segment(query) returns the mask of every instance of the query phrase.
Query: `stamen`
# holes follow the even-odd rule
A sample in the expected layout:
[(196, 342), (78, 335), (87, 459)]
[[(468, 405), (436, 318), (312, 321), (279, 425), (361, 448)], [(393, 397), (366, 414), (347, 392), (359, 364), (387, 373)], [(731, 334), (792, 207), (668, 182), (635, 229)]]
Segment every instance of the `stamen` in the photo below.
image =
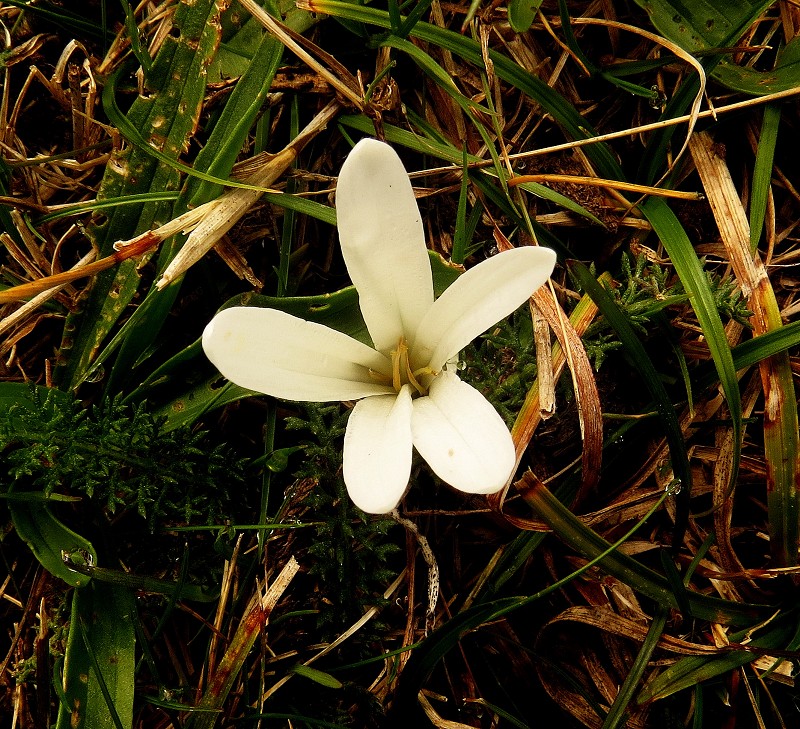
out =
[[(416, 373), (411, 370), (410, 365), (406, 356), (406, 374), (408, 381), (417, 391), (421, 395), (426, 395), (426, 389), (420, 384), (415, 375)], [(425, 369), (430, 369), (428, 368), (422, 368)]]
[(423, 375), (435, 375), (439, 374), (429, 367), (424, 367), (417, 370), (412, 370), (409, 357), (409, 350), (404, 338), (399, 339), (397, 349), (391, 351), (392, 367), (392, 376), (391, 380), (393, 388), (399, 393), (404, 384), (409, 384), (415, 389), (418, 394), (423, 396), (427, 394), (427, 388), (420, 382), (419, 377)]
[(392, 351), (392, 384), (394, 389), (399, 393), (402, 385), (401, 378), (401, 360), (405, 354), (405, 356), (407, 361), (407, 347), (403, 338), (401, 337), (398, 343), (397, 349)]

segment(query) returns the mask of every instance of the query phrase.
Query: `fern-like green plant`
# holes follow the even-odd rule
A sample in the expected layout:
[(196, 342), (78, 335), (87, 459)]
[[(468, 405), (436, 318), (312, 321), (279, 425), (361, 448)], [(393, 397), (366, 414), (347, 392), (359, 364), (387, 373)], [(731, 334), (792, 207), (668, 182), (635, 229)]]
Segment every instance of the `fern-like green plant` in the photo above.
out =
[(286, 429), (310, 436), (305, 442), (303, 463), (295, 474), (296, 478), (309, 479), (314, 485), (303, 501), (319, 522), (307, 553), (313, 558), (308, 574), (317, 578), (323, 593), (319, 604), (318, 627), (334, 635), (347, 625), (362, 616), (365, 608), (382, 604), (382, 593), (398, 572), (389, 565), (390, 557), (399, 551), (399, 547), (386, 533), (396, 522), (386, 518), (369, 517), (354, 506), (348, 497), (341, 473), (342, 457), (342, 443), (348, 412), (342, 410), (338, 404), (325, 405), (305, 404), (303, 415), (286, 418)]
[(7, 483), (25, 491), (41, 491), (47, 498), (56, 492), (87, 496), (113, 514), (120, 508), (134, 508), (153, 528), (158, 523), (177, 521), (214, 523), (226, 516), (231, 490), (242, 487), (245, 462), (224, 445), (210, 446), (206, 434), (183, 429), (164, 432), (163, 419), (148, 412), (144, 403), (133, 408), (111, 399), (88, 409), (59, 391), (43, 395), (43, 388), (31, 388), (30, 404), (16, 404), (0, 415), (0, 471), (5, 473)]

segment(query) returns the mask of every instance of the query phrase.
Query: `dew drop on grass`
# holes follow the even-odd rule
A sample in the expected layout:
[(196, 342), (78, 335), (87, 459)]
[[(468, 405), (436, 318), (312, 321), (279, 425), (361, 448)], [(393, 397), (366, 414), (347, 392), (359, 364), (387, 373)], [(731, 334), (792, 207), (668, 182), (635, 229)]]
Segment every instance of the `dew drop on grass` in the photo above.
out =
[(101, 381), (105, 376), (105, 367), (101, 364), (93, 368), (86, 376), (85, 381), (89, 383), (95, 383)]
[(681, 493), (682, 487), (682, 483), (681, 479), (673, 479), (666, 487), (667, 494), (670, 496), (676, 496)]

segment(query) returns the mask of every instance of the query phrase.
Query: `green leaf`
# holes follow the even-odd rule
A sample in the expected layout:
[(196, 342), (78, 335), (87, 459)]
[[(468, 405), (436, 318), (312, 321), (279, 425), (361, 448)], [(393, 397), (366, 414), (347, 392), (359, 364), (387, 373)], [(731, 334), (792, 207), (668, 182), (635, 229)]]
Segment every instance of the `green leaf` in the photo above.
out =
[(772, 0), (743, 0), (733, 3), (728, 0), (705, 0), (701, 2), (684, 2), (680, 0), (636, 0), (637, 4), (646, 10), (655, 28), (663, 35), (688, 51), (699, 51), (730, 45), (772, 4)]
[(97, 581), (112, 585), (119, 585), (130, 589), (147, 593), (160, 594), (168, 596), (174, 601), (179, 600), (185, 600), (201, 602), (213, 602), (219, 598), (219, 590), (208, 591), (202, 586), (181, 581), (177, 582), (107, 568), (95, 567), (82, 553), (73, 553), (64, 557), (64, 562), (72, 565), (77, 572), (84, 574)]
[(524, 33), (530, 28), (543, 0), (509, 0), (508, 7), (508, 18), (511, 28), (517, 33)]
[(301, 664), (297, 664), (292, 668), (292, 672), (298, 675), (309, 679), (319, 684), (328, 688), (339, 689), (343, 687), (341, 682), (330, 674)]
[(302, 450), (306, 447), (301, 445), (283, 448), (275, 450), (253, 461), (250, 466), (257, 466), (262, 465), (270, 471), (274, 473), (284, 472), (288, 467), (289, 457), (293, 454)]
[(92, 562), (97, 562), (97, 554), (89, 541), (67, 527), (52, 514), (50, 507), (41, 502), (9, 499), (8, 506), (15, 529), (20, 537), (30, 548), (39, 562), (51, 573), (73, 587), (82, 587), (88, 584), (92, 578), (85, 574), (71, 569), (65, 564), (64, 555), (75, 554), (86, 555)]
[[(660, 33), (683, 48), (694, 53), (732, 46), (772, 3), (772, 0), (745, 0), (733, 3), (728, 0), (705, 0), (701, 2), (686, 3), (679, 0), (636, 0), (637, 4), (647, 11), (653, 24)], [(761, 71), (723, 59), (716, 64), (711, 74), (717, 81), (730, 88), (755, 95), (761, 95), (794, 88), (800, 84), (800, 45), (795, 37), (779, 56), (777, 66), (771, 71)]]
[[(90, 542), (63, 524), (51, 511), (48, 501), (64, 501), (69, 497), (61, 498), (56, 494), (46, 496), (42, 493), (17, 490), (16, 485), (12, 484), (7, 495), (8, 506), (13, 524), (19, 536), (30, 548), (38, 560), (49, 572), (73, 587), (81, 587), (89, 583), (90, 577), (70, 569), (64, 564), (64, 554), (77, 553), (86, 555), (96, 563), (98, 557)], [(31, 384), (0, 382), (0, 410), (8, 419), (2, 436), (3, 440), (12, 441), (25, 427), (23, 422), (14, 417), (15, 411), (37, 407), (52, 408), (60, 406), (69, 407), (72, 401), (67, 394), (60, 391)]]
[[(173, 23), (174, 32), (166, 36), (145, 82), (145, 93), (137, 96), (124, 118), (139, 136), (156, 144), (162, 157), (178, 161), (196, 125), (205, 92), (205, 68), (219, 41), (219, 4), (211, 0), (178, 3)], [(82, 310), (70, 315), (65, 325), (60, 354), (54, 376), (60, 388), (75, 390), (84, 380), (108, 335), (139, 289), (139, 261), (130, 260), (97, 276)], [(97, 197), (120, 197), (132, 194), (176, 191), (180, 183), (180, 176), (174, 165), (162, 163), (154, 157), (148, 142), (144, 147), (134, 144), (115, 154), (107, 166)], [(91, 231), (101, 256), (111, 255), (114, 242), (129, 239), (170, 219), (172, 210), (170, 202), (158, 205), (120, 206), (110, 211), (105, 222)], [(116, 88), (112, 81), (104, 87), (104, 100), (113, 99)]]
[(800, 37), (795, 37), (784, 47), (778, 55), (776, 64), (772, 70), (761, 71), (748, 67), (722, 61), (712, 74), (715, 79), (724, 85), (735, 90), (757, 96), (795, 89), (800, 85)]
[(135, 604), (131, 593), (126, 588), (94, 582), (88, 588), (74, 592), (65, 660), (64, 688), (66, 703), (60, 705), (56, 729), (92, 729), (105, 728), (128, 729), (133, 723), (135, 653), (134, 611)]

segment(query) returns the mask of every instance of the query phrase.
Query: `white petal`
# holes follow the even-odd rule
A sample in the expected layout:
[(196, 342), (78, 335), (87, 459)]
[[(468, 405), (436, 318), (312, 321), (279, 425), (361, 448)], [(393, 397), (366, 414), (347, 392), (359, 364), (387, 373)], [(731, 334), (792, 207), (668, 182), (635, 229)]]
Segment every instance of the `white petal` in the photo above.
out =
[(455, 488), (468, 493), (483, 494), (493, 493), (502, 488), (511, 475), (516, 461), (514, 445), (509, 430), (499, 415), (481, 393), (451, 373), (445, 371), (435, 379), (426, 397), (421, 397), (413, 401), (412, 434), (414, 446), (440, 478)]
[(478, 264), (457, 279), (436, 301), (420, 324), (411, 356), (415, 369), (429, 365), (436, 372), (471, 341), (521, 306), (533, 292), (546, 282), (555, 266), (556, 256), (552, 250), (540, 247), (526, 247), (503, 252)]
[(394, 391), (390, 386), (382, 384), (369, 374), (369, 369), (391, 375), (391, 363), (386, 357), (364, 344), (342, 333), (319, 324), (307, 321), (273, 309), (250, 307), (232, 307), (217, 314), (203, 331), (202, 346), (207, 356), (226, 378), (243, 387), (284, 399), (317, 402), (355, 399)]
[(374, 397), (359, 401), (351, 413), (348, 421), (344, 443), (343, 464), (343, 475), (350, 498), (362, 510), (369, 513), (388, 513), (398, 505), (408, 486), (412, 457), (411, 424), (412, 403), (409, 386), (405, 385), (399, 394)]
[(419, 323), (433, 302), (432, 276), (420, 214), (407, 173), (395, 151), (388, 145), (373, 139), (366, 139), (359, 142), (349, 155), (342, 168), (337, 182), (336, 197), (337, 224), (344, 258), (352, 281), (358, 291), (360, 307), (376, 349), (387, 353), (396, 346), (401, 336), (405, 336), (410, 344)]

